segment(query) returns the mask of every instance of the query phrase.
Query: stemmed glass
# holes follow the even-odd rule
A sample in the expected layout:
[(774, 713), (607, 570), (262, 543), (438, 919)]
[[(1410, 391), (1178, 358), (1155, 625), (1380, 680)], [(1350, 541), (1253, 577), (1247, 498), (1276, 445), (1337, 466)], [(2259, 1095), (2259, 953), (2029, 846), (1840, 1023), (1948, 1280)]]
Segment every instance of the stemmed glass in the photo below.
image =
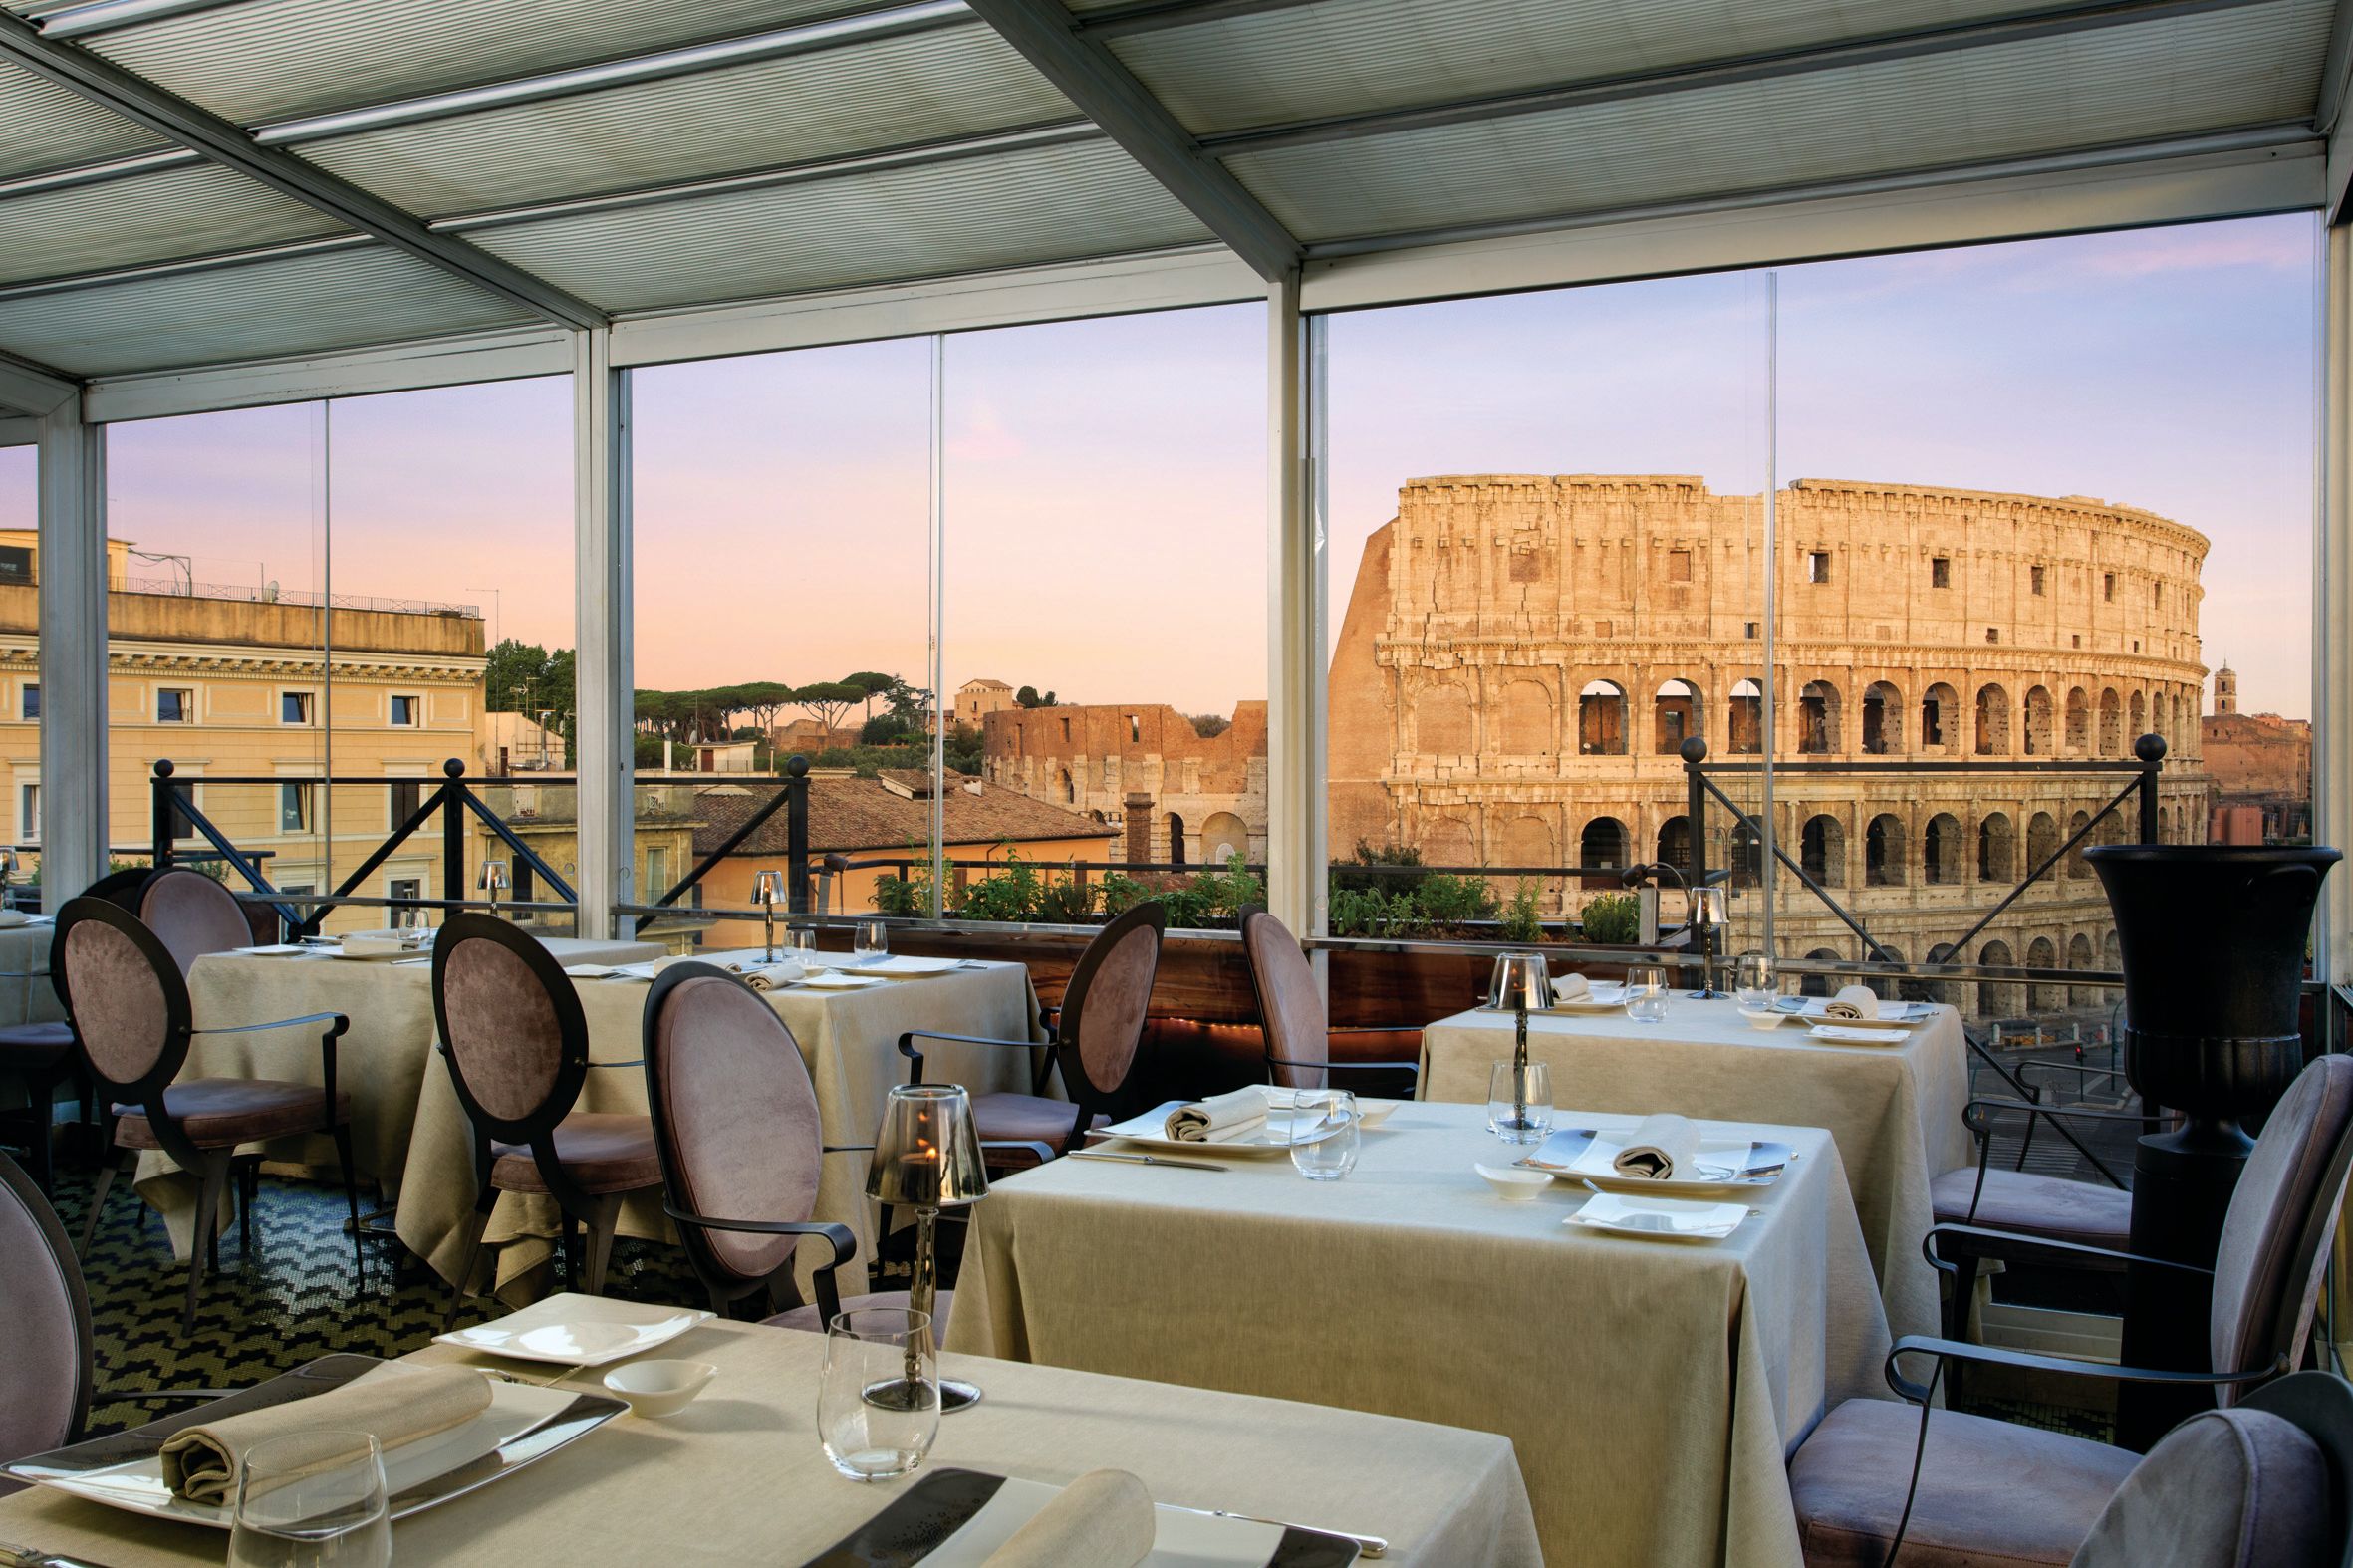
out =
[(813, 973), (825, 967), (818, 943), (818, 933), (814, 927), (806, 926), (788, 927), (786, 934), (788, 956), (802, 965), (805, 972)]
[(857, 921), (854, 932), (854, 955), (859, 965), (864, 966), (887, 956), (889, 952), (889, 927), (885, 921), (878, 919)]
[(245, 1454), (238, 1481), (227, 1554), (229, 1568), (387, 1568), (392, 1559), (389, 1503), (380, 1447), (374, 1436), (358, 1432), (313, 1431), (256, 1442)]
[(907, 1308), (867, 1308), (840, 1313), (828, 1327), (826, 1358), (818, 1400), (817, 1423), (822, 1448), (837, 1470), (855, 1481), (891, 1480), (914, 1471), (927, 1455), (937, 1435), (940, 1399), (930, 1314)]
[(1657, 966), (1634, 966), (1627, 971), (1626, 991), (1628, 1016), (1636, 1022), (1654, 1023), (1664, 1020), (1668, 1010), (1668, 983), (1665, 969)]
[(1739, 954), (1735, 963), (1735, 1000), (1741, 1010), (1761, 1011), (1772, 1008), (1776, 993), (1774, 964), (1771, 956), (1758, 950)]

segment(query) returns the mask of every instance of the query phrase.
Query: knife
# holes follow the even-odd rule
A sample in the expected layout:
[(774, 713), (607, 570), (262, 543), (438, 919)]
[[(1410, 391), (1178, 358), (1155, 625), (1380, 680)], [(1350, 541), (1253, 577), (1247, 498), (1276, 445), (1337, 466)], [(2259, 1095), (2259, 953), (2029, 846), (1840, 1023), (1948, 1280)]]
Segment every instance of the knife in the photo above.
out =
[(1176, 1160), (1142, 1154), (1119, 1153), (1100, 1150), (1071, 1151), (1065, 1158), (1113, 1161), (1162, 1167), (1218, 1172), (1230, 1170), (1227, 1166), (1188, 1160)]
[(44, 1552), (38, 1549), (0, 1542), (0, 1568), (98, 1568), (95, 1564), (82, 1560)]

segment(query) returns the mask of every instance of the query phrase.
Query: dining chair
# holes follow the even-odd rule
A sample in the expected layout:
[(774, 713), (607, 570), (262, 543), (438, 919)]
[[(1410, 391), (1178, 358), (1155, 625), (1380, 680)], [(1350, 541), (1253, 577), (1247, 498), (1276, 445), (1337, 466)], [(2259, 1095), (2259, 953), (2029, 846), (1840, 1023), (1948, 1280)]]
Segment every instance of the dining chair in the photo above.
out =
[(147, 877), (139, 888), (137, 914), (170, 953), (184, 977), (199, 957), (254, 944), (255, 938), (243, 908), (223, 883), (186, 868), (166, 868)]
[[(2211, 1388), (2225, 1412), (2241, 1403), (2242, 1391), (2293, 1371), (2306, 1343), (2353, 1157), (2353, 1057), (2325, 1056), (2308, 1066), (2269, 1116), (2226, 1210), (2220, 1253), (2212, 1271), (2141, 1256), (2119, 1260), (2213, 1276), (2210, 1372), (2145, 1370), (1975, 1345), (1950, 1338), (1907, 1337), (1898, 1341), (1885, 1364), (1890, 1388), (1920, 1411), (1885, 1400), (1849, 1399), (1830, 1413), (1800, 1446), (1789, 1467), (1791, 1493), (1809, 1566), (1891, 1564), (1900, 1546), (1905, 1568), (1983, 1562), (2067, 1564), (2139, 1461), (2130, 1449), (1936, 1408), (1938, 1385), (1951, 1364), (1985, 1364), (2037, 1373)], [(2071, 1257), (2091, 1249), (2070, 1242), (2010, 1236), (2014, 1255)], [(1948, 1270), (1944, 1249), (1966, 1227), (1935, 1226), (1924, 1243), (1932, 1265)], [(1904, 1362), (1918, 1356), (1934, 1361), (1926, 1381), (1905, 1375)]]
[[(973, 1120), (991, 1167), (1031, 1164), (1031, 1159), (1014, 1157), (1031, 1145), (1044, 1145), (1054, 1157), (1068, 1153), (1080, 1142), (1084, 1130), (1109, 1120), (1112, 1113), (1123, 1108), (1146, 1026), (1166, 922), (1166, 910), (1158, 900), (1138, 904), (1104, 925), (1081, 955), (1067, 983), (1061, 1009), (1044, 1043), (916, 1030), (903, 1033), (898, 1048), (911, 1062), (910, 1083), (923, 1083), (924, 1057), (915, 1040), (944, 1041), (1041, 1052), (1029, 1093), (993, 1092), (972, 1095)], [(1052, 1099), (1045, 1093), (1058, 1069), (1068, 1100)]]
[[(567, 1277), (586, 1294), (601, 1295), (621, 1203), (629, 1193), (661, 1187), (663, 1175), (648, 1116), (575, 1110), (592, 1067), (638, 1067), (638, 1062), (591, 1064), (587, 1023), (575, 986), (543, 943), (511, 922), (483, 914), (457, 913), (447, 918), (433, 947), (431, 980), (440, 1051), (473, 1130), (477, 1194), (444, 1322), (452, 1324), (469, 1290), (484, 1232), (500, 1192), (548, 1196), (562, 1212), (561, 1243)], [(576, 1245), (575, 1226), (586, 1232), (585, 1254)]]
[[(94, 1371), (92, 1320), (85, 1280), (64, 1227), (47, 1198), (15, 1162), (0, 1154), (0, 1322), (9, 1326), (0, 1339), (0, 1463), (80, 1441), (93, 1401)], [(185, 1400), (217, 1397), (223, 1390), (109, 1391), (98, 1397), (105, 1402)], [(0, 1476), (0, 1497), (23, 1487)]]
[(1261, 908), (1244, 912), (1240, 928), (1245, 957), (1261, 1025), (1269, 1084), (1290, 1089), (1330, 1087), (1333, 1074), (1401, 1073), (1407, 1076), (1409, 1098), (1419, 1085), (1421, 1028), (1408, 1025), (1349, 1030), (1352, 1034), (1408, 1034), (1416, 1040), (1416, 1061), (1333, 1061), (1331, 1056), (1328, 1014), (1310, 962), (1298, 940), (1279, 919)]
[[(26, 1141), (34, 1177), (44, 1192), (54, 1195), (54, 1103), (58, 1086), (71, 1078), (80, 1084), (80, 1124), (96, 1127), (95, 1084), (81, 1068), (71, 1026), (62, 1020), (29, 1021), (0, 1027), (0, 1081), (15, 1080), (25, 1100), (21, 1115), (27, 1126)], [(104, 876), (85, 890), (84, 896), (107, 899), (136, 914), (137, 890), (150, 874), (142, 867)], [(28, 984), (50, 980), (56, 964), (47, 960), (39, 970), (0, 973), (0, 979), (20, 980)]]

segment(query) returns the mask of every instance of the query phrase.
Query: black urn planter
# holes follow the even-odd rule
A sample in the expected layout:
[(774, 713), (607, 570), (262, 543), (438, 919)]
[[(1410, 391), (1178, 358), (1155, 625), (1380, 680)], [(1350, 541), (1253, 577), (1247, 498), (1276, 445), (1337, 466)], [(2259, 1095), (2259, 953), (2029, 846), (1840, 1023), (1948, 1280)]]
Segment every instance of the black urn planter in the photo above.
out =
[[(2148, 1106), (2181, 1114), (2182, 1127), (2142, 1137), (2136, 1152), (2130, 1249), (2134, 1254), (2212, 1269), (2229, 1200), (2251, 1145), (2240, 1121), (2269, 1112), (2304, 1066), (2298, 1016), (2306, 947), (2321, 881), (2342, 855), (2332, 848), (2121, 845), (2090, 848), (2084, 856), (2101, 878), (2119, 932), (2125, 994), (2122, 1029), (2128, 1078)], [(2208, 1370), (2211, 1279), (2176, 1269), (2136, 1265), (2128, 1269), (2123, 1354), (2126, 1365), (2169, 1370)], [(2120, 1394), (2119, 1440), (2143, 1450), (2180, 1418), (2212, 1404), (2211, 1394), (2129, 1384)]]

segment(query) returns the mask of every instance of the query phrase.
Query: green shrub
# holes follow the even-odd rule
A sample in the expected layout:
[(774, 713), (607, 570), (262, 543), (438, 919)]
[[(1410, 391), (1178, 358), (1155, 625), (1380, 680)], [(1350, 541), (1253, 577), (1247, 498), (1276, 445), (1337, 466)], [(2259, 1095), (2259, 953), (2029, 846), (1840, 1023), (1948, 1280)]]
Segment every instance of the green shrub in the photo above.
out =
[(1394, 936), (1412, 926), (1417, 921), (1411, 896), (1386, 894), (1376, 889), (1355, 889), (1335, 886), (1330, 895), (1330, 921), (1333, 934), (1340, 936), (1374, 938)]
[(1501, 932), (1505, 940), (1525, 944), (1541, 942), (1544, 934), (1541, 914), (1541, 896), (1537, 884), (1530, 879), (1522, 878), (1517, 881), (1514, 892), (1503, 914)]
[(1412, 893), (1412, 901), (1424, 918), (1435, 924), (1449, 925), (1494, 918), (1499, 904), (1484, 879), (1446, 874), (1433, 874), (1424, 878)]
[(1102, 880), (1098, 903), (1103, 913), (1108, 916), (1115, 917), (1142, 902), (1155, 896), (1153, 890), (1141, 881), (1126, 874), (1114, 871), (1106, 873)]
[(1008, 846), (1003, 870), (992, 873), (968, 884), (956, 909), (960, 918), (1016, 923), (1033, 917), (1038, 908), (1042, 883), (1034, 867), (1025, 862)]
[(905, 878), (894, 875), (886, 875), (878, 879), (873, 893), (877, 913), (889, 916), (916, 916), (929, 915), (928, 878)]
[(1049, 923), (1074, 924), (1086, 922), (1093, 915), (1097, 896), (1094, 888), (1080, 881), (1075, 865), (1070, 865), (1065, 880), (1047, 883), (1039, 889), (1036, 904), (1036, 918)]
[(1583, 907), (1580, 918), (1584, 937), (1587, 942), (1602, 944), (1630, 944), (1638, 939), (1640, 928), (1640, 904), (1634, 893), (1605, 893), (1594, 898)]
[(1394, 844), (1376, 847), (1361, 839), (1356, 846), (1351, 860), (1335, 863), (1330, 874), (1332, 888), (1355, 892), (1377, 892), (1386, 895), (1405, 893), (1410, 895), (1427, 874), (1419, 872), (1383, 873), (1346, 869), (1350, 867), (1421, 867), (1423, 863), (1419, 848)]

